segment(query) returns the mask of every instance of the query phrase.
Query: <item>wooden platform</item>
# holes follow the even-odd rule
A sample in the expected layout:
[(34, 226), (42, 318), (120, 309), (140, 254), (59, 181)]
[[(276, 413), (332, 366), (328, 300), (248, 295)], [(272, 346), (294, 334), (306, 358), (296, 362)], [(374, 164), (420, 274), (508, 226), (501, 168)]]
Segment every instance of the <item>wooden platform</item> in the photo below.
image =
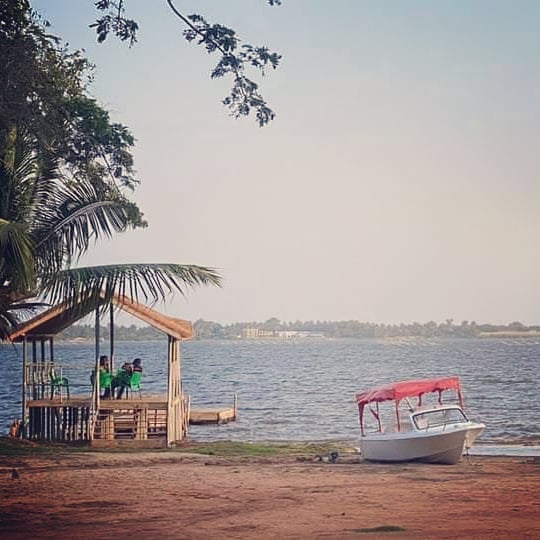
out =
[[(127, 399), (100, 399), (100, 410), (131, 410), (140, 408), (144, 408), (154, 410), (167, 410), (167, 399), (163, 396), (144, 396), (141, 398), (136, 397)], [(207, 424), (221, 424), (236, 421), (237, 413), (236, 396), (232, 407), (190, 408), (189, 415), (189, 423), (194, 425)], [(30, 409), (35, 408), (91, 407), (91, 399), (87, 397), (75, 396), (68, 398), (40, 399), (27, 401), (27, 405)]]
[(189, 420), (190, 424), (198, 425), (201, 424), (221, 424), (230, 422), (236, 420), (237, 413), (236, 408), (223, 409), (190, 409), (190, 415)]

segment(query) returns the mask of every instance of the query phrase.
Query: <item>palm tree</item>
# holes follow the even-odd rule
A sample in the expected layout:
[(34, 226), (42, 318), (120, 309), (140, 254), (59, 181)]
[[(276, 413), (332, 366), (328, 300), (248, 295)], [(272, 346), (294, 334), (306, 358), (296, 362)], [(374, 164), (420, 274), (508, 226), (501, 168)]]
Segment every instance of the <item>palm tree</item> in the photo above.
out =
[(166, 264), (136, 264), (110, 265), (80, 268), (72, 266), (88, 249), (93, 241), (121, 232), (136, 224), (133, 215), (138, 210), (120, 191), (113, 182), (96, 183), (84, 178), (75, 179), (59, 167), (59, 160), (41, 147), (38, 152), (31, 137), (13, 130), (8, 149), (0, 158), (0, 339), (5, 339), (16, 325), (47, 301), (53, 303), (82, 301), (81, 307), (98, 304), (118, 293), (155, 302), (176, 291), (184, 294), (187, 287), (210, 284), (220, 285), (220, 276), (214, 269), (192, 265)]
[(76, 263), (95, 241), (132, 228), (145, 226), (140, 209), (123, 194), (137, 185), (131, 152), (135, 140), (125, 126), (111, 121), (109, 113), (87, 93), (93, 68), (81, 51), (70, 52), (60, 39), (50, 34), (46, 23), (32, 10), (28, 0), (0, 1), (0, 339), (4, 339), (16, 324), (47, 302), (70, 301), (84, 309), (109, 299), (116, 293), (153, 301), (163, 299), (170, 291), (184, 293), (186, 287), (202, 284), (220, 285), (220, 276), (212, 269), (198, 266), (170, 264), (112, 265), (77, 269)]

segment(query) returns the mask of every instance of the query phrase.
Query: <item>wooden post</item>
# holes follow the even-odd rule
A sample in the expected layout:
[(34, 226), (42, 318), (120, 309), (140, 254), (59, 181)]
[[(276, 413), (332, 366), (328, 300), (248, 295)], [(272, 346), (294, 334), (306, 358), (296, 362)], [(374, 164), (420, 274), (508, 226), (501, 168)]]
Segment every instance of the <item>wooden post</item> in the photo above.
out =
[(167, 401), (167, 447), (183, 438), (183, 410), (181, 384), (180, 357), (179, 350), (179, 340), (169, 335), (168, 338), (168, 378)]
[(178, 430), (176, 440), (180, 441), (184, 439), (184, 408), (182, 402), (183, 397), (182, 380), (182, 369), (180, 351), (180, 341), (174, 337), (174, 350), (176, 358), (176, 408), (178, 416), (176, 420), (176, 429)]
[(191, 397), (189, 394), (185, 400), (184, 396), (182, 391), (182, 400), (185, 405), (185, 407), (183, 413), (183, 436), (187, 436), (189, 424), (190, 415), (191, 407)]
[[(52, 377), (45, 378), (45, 342), (44, 338), (40, 338), (40, 353), (41, 365), (40, 370), (42, 374), (41, 377), (41, 393), (40, 398), (43, 399), (48, 397), (49, 389), (50, 387), (52, 390)], [(47, 422), (47, 409), (43, 407), (39, 408), (40, 414), (41, 438), (46, 440)]]
[[(41, 372), (44, 373), (45, 355), (44, 339), (42, 337), (40, 340), (40, 352), (41, 368)], [(45, 382), (46, 382), (44, 377), (42, 374), (42, 380), (40, 398), (43, 399), (45, 398), (48, 392), (48, 385), (46, 386)], [(44, 414), (41, 415), (44, 416)]]
[(93, 410), (91, 427), (88, 439), (93, 441), (95, 424), (99, 413), (100, 403), (99, 367), (100, 346), (99, 309), (97, 306), (95, 314), (95, 364), (93, 392), (92, 400), (93, 404)]
[(168, 353), (167, 357), (168, 367), (167, 401), (167, 424), (166, 443), (168, 448), (174, 439), (173, 429), (174, 431), (174, 421), (173, 417), (174, 413), (172, 404), (173, 400), (173, 376), (172, 361), (173, 351), (172, 342), (173, 338), (168, 335)]
[[(37, 359), (36, 344), (36, 340), (32, 338), (32, 361), (34, 372), (35, 373), (37, 369)], [(38, 390), (35, 383), (34, 376), (32, 378), (32, 398), (34, 399), (38, 399), (38, 393), (37, 395)]]
[(144, 407), (136, 408), (134, 409), (135, 431), (134, 438), (137, 440), (148, 440), (148, 409), (145, 405)]
[(101, 439), (113, 440), (115, 437), (115, 431), (114, 412), (110, 410), (103, 414), (102, 412), (101, 425)]
[(26, 379), (27, 373), (27, 343), (26, 336), (23, 336), (22, 353), (23, 358), (22, 373), (22, 402), (21, 419), (21, 435), (24, 439), (26, 436), (26, 426), (25, 428), (26, 420), (26, 387), (27, 383)]
[(114, 307), (112, 301), (110, 304), (109, 323), (110, 327), (109, 330), (110, 344), (109, 367), (111, 373), (114, 373)]
[(99, 310), (98, 306), (95, 313), (95, 365), (94, 386), (96, 390), (96, 412), (99, 408), (100, 389), (99, 385), (100, 381), (99, 372), (100, 343), (100, 331)]

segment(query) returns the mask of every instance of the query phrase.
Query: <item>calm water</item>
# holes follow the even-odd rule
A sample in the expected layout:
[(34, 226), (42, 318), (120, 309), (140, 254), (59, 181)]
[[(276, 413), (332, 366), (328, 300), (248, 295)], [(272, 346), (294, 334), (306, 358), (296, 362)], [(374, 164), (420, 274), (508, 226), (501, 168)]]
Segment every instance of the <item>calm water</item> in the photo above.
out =
[[(182, 344), (182, 372), (184, 391), (191, 395), (193, 407), (215, 405), (232, 406), (233, 396), (237, 392), (239, 403), (239, 417), (237, 422), (221, 426), (190, 426), (190, 438), (197, 440), (229, 439), (234, 440), (315, 440), (332, 439), (355, 440), (358, 433), (357, 409), (354, 398), (356, 392), (371, 386), (402, 379), (454, 375), (461, 376), (467, 409), (471, 418), (485, 422), (488, 427), (480, 440), (489, 443), (538, 443), (540, 435), (540, 400), (536, 394), (540, 384), (540, 339), (419, 340), (415, 341), (305, 339), (296, 341), (195, 341)], [(155, 342), (117, 342), (116, 347), (116, 366), (139, 355), (143, 360), (143, 394), (165, 393), (166, 387), (166, 338)], [(0, 345), (0, 432), (6, 434), (12, 418), (20, 417), (20, 387), (22, 355), (20, 346)], [(94, 345), (55, 344), (55, 359), (69, 379), (73, 394), (90, 393), (89, 374), (93, 364)], [(102, 353), (108, 353), (108, 346), (104, 343)]]

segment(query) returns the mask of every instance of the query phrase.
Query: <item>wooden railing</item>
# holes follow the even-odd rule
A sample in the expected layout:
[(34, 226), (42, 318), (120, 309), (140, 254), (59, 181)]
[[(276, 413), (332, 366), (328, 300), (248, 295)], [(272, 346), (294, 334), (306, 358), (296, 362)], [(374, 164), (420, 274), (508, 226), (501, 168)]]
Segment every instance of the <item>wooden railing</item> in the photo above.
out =
[(38, 362), (26, 364), (25, 368), (24, 379), (25, 394), (27, 399), (44, 399), (53, 397), (53, 393), (59, 395), (60, 399), (69, 394), (68, 380), (64, 377), (63, 366), (52, 362)]

